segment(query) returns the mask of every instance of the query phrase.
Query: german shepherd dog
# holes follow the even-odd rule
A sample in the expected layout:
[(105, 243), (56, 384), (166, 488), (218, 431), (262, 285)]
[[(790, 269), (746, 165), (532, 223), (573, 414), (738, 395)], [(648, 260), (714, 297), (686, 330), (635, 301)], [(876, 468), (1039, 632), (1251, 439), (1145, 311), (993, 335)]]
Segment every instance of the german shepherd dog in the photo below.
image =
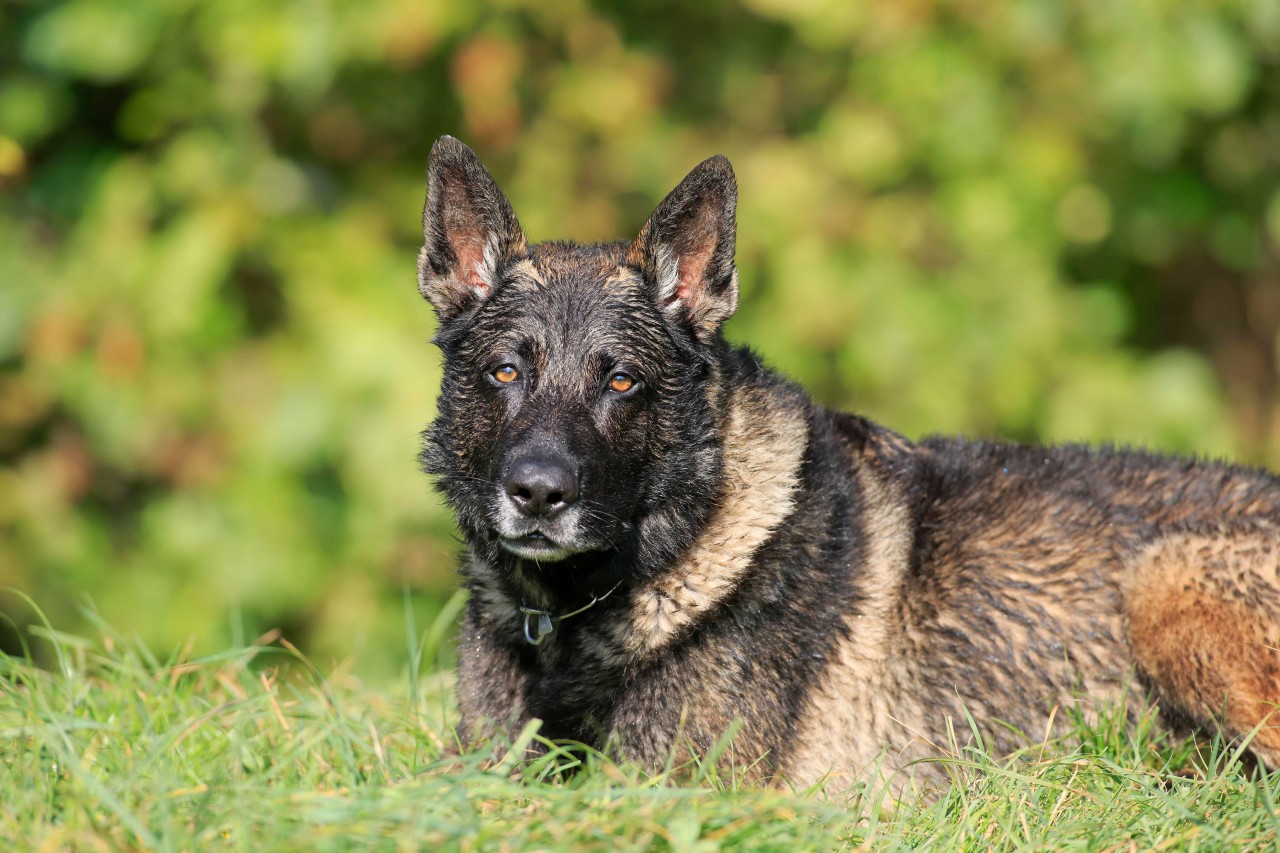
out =
[(427, 432), (422, 460), (455, 513), (469, 549), (462, 572), (470, 594), (458, 652), (458, 694), (463, 744), (517, 731), (538, 718), (543, 736), (607, 746), (650, 769), (707, 751), (732, 729), (737, 731), (722, 759), (758, 778), (806, 785), (831, 774), (851, 780), (900, 771), (976, 723), (989, 747), (1002, 749), (1052, 730), (1055, 706), (1072, 697), (1121, 702), (1130, 694), (1154, 698), (1170, 724), (1220, 728), (1274, 768), (1280, 761), (1280, 486), (1266, 471), (1126, 450), (932, 438), (917, 443), (855, 415), (828, 410), (721, 335), (739, 295), (734, 264), (736, 181), (728, 160), (715, 156), (700, 164), (663, 200), (632, 242), (528, 244), (507, 199), (474, 154), (455, 138), (443, 137), (431, 152), (418, 286), (437, 312), (444, 371), (437, 418)]

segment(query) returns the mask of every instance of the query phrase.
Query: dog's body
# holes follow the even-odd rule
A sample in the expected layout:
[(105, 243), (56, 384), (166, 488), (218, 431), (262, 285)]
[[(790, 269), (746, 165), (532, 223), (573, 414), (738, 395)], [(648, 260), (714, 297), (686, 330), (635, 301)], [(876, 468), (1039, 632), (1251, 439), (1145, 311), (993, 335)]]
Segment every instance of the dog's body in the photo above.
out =
[(464, 571), (471, 594), (458, 655), (461, 732), (470, 741), (540, 718), (546, 737), (616, 743), (628, 757), (656, 769), (673, 757), (706, 750), (740, 720), (729, 758), (757, 775), (805, 784), (833, 772), (854, 779), (937, 753), (969, 713), (998, 749), (1044, 733), (1057, 703), (1072, 696), (1107, 702), (1150, 692), (1172, 721), (1255, 734), (1251, 749), (1271, 767), (1280, 762), (1280, 730), (1265, 722), (1280, 692), (1280, 482), (1266, 472), (1119, 450), (1029, 447), (938, 438), (916, 444), (858, 417), (826, 410), (719, 334), (736, 301), (733, 174), (722, 157), (706, 161), (666, 198), (634, 242), (595, 246), (527, 244), (506, 200), (468, 148), (447, 137), (432, 151), (420, 285), (440, 316), (446, 380), (423, 458), (456, 513), (471, 550)]

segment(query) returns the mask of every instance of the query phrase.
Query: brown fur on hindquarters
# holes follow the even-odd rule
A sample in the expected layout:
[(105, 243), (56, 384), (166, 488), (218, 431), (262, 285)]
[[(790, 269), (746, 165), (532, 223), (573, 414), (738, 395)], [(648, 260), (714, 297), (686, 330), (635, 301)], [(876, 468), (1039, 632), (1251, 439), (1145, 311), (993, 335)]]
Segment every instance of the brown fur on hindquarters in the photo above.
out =
[(1229, 736), (1240, 737), (1255, 732), (1249, 748), (1269, 768), (1280, 767), (1280, 584), (1276, 583), (1280, 561), (1280, 536), (1264, 531), (1245, 535), (1216, 533), (1173, 537), (1152, 545), (1136, 560), (1126, 592), (1129, 640), (1138, 670), (1146, 677), (1165, 710), (1198, 726), (1213, 721), (1220, 723)]

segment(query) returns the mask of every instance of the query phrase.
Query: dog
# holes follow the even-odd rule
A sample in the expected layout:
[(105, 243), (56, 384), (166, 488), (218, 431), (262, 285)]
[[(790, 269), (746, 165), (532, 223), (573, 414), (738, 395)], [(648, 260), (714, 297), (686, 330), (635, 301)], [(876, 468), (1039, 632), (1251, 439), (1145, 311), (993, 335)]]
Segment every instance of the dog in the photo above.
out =
[(806, 786), (824, 779), (942, 773), (927, 759), (973, 725), (998, 750), (1052, 730), (1063, 701), (1126, 702), (1149, 696), (1172, 726), (1219, 727), (1270, 767), (1280, 766), (1280, 728), (1273, 716), (1280, 690), (1280, 481), (1263, 470), (1113, 448), (1041, 447), (940, 437), (915, 442), (858, 416), (829, 410), (721, 334), (739, 299), (735, 253), (737, 180), (727, 159), (715, 156), (695, 167), (661, 203), (631, 242), (529, 244), (507, 199), (470, 148), (443, 136), (431, 151), (418, 286), (437, 314), (443, 376), (437, 417), (426, 432), (421, 460), (454, 513), (468, 547), (461, 574), (470, 593), (458, 647), (459, 735), (467, 747), (517, 732), (538, 719), (543, 737), (607, 747), (653, 771), (710, 751), (732, 733), (730, 749), (715, 753), (750, 779)]

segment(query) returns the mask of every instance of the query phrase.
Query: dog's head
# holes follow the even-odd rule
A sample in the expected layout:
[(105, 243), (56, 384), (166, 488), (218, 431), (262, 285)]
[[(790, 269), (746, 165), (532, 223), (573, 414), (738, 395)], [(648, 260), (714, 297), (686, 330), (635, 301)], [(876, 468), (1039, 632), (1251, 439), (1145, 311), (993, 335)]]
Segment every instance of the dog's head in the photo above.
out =
[(668, 559), (691, 538), (691, 527), (714, 499), (720, 463), (718, 374), (723, 343), (719, 328), (736, 306), (738, 286), (734, 262), (736, 183), (727, 159), (715, 156), (699, 165), (665, 198), (633, 241), (613, 244), (528, 243), (509, 202), (471, 150), (452, 137), (443, 137), (432, 149), (424, 214), (425, 244), (419, 258), (419, 287), (437, 311), (445, 369), (438, 415), (428, 434), (423, 457), (472, 544), (497, 561), (607, 565), (622, 571)]

